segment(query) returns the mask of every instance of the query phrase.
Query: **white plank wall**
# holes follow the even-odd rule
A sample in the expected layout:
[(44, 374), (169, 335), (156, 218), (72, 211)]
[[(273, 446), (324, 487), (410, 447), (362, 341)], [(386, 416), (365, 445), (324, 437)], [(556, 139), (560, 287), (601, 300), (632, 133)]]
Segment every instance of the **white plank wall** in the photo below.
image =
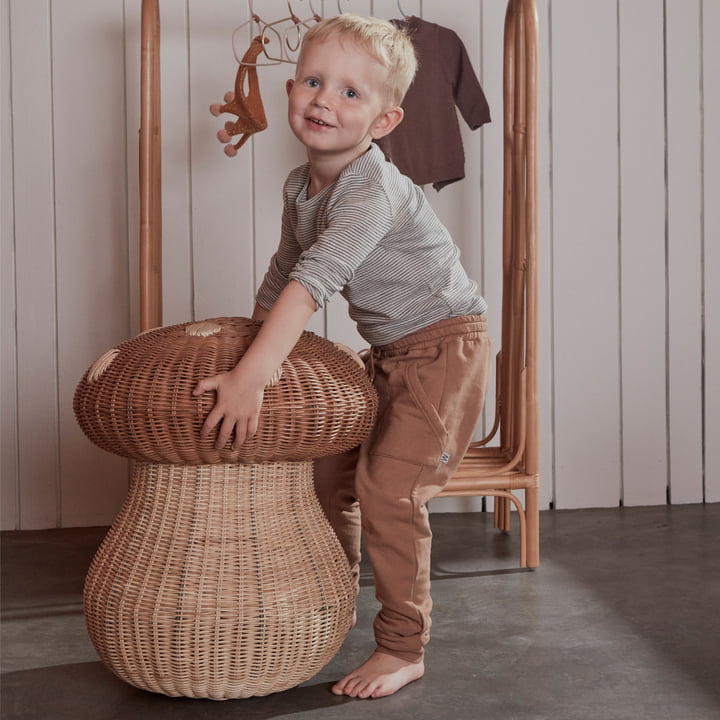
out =
[[(668, 421), (671, 501), (690, 502), (701, 496), (703, 488), (702, 442), (703, 438), (702, 387), (702, 181), (701, 92), (700, 83), (690, 79), (700, 77), (700, 0), (668, 0), (666, 4), (666, 77), (667, 161), (668, 365)], [(707, 137), (718, 136), (710, 130)]]
[(655, 0), (641, 0), (631, 3), (619, 3), (618, 36), (619, 100), (619, 204), (621, 376), (622, 478), (622, 498), (627, 505), (660, 504), (666, 501), (667, 457), (667, 437), (665, 271), (665, 126), (663, 74), (657, 71), (663, 66), (663, 6)]
[(539, 366), (540, 474), (542, 480), (539, 494), (541, 507), (552, 507), (555, 501), (554, 392), (554, 380), (553, 371), (554, 363), (553, 290), (551, 269), (553, 265), (552, 224), (552, 173), (550, 92), (551, 84), (551, 29), (550, 16), (551, 0), (537, 0), (539, 47), (539, 112), (538, 123), (539, 146), (538, 171), (539, 193), (539, 238), (538, 259), (540, 275), (539, 290), (539, 300), (542, 310), (539, 314), (539, 335), (540, 341)]
[[(80, 358), (95, 355), (99, 344), (110, 347), (126, 337), (130, 326), (128, 252), (131, 242), (128, 230), (124, 135), (118, 132), (116, 98), (124, 93), (125, 84), (122, 6), (106, 3), (87, 4), (84, 0), (66, 0), (52, 5), (53, 134), (55, 251), (58, 411), (60, 520), (64, 525), (97, 524), (124, 498), (126, 462), (115, 458), (109, 463), (104, 452), (88, 448), (88, 443), (73, 421), (72, 402)], [(103, 110), (79, 112), (78, 98), (95, 98)], [(64, 79), (60, 87), (54, 79), (57, 75)]]
[(34, 42), (11, 44), (11, 67), (23, 69), (24, 82), (20, 83), (12, 77), (13, 106), (33, 109), (13, 119), (14, 221), (15, 301), (16, 359), (17, 435), (18, 470), (22, 475), (22, 483), (17, 483), (15, 496), (28, 526), (53, 526), (60, 519), (58, 389), (57, 315), (55, 197), (53, 157), (54, 152), (52, 86), (51, 25), (45, 2), (27, 2), (12, 8), (13, 33), (33, 38)]
[(578, 2), (574, 0), (553, 0), (551, 20), (552, 44), (552, 112), (553, 240), (555, 428), (555, 488), (558, 504), (564, 507), (613, 505), (619, 503), (621, 467), (620, 440), (618, 208), (617, 10), (615, 2)]
[(0, 218), (0, 315), (0, 405), (1, 415), (0, 442), (0, 472), (2, 479), (0, 486), (0, 526), (4, 528), (15, 527), (18, 516), (18, 484), (17, 369), (15, 318), (15, 271), (13, 211), (14, 195), (12, 183), (13, 177), (13, 140), (11, 111), (9, 4), (3, 3), (0, 9)]
[[(714, 0), (537, 0), (540, 36), (540, 290), (541, 506), (565, 508), (720, 501), (720, 160), (720, 88), (715, 75), (720, 62), (720, 4)], [(2, 529), (25, 529), (106, 524), (113, 519), (127, 490), (128, 463), (94, 448), (77, 428), (71, 408), (76, 383), (95, 357), (138, 331), (138, 169), (140, 0), (1, 0), (1, 211)], [(295, 69), (289, 64), (262, 67), (258, 73), (269, 129), (256, 135), (230, 160), (214, 136), (228, 117), (212, 118), (207, 108), (233, 86), (237, 67), (230, 35), (249, 16), (242, 0), (160, 0), (162, 35), (162, 88), (164, 323), (169, 324), (221, 315), (248, 315), (279, 234), (282, 184), (289, 170), (304, 160), (302, 150), (287, 128), (285, 82)], [(461, 122), (466, 156), (466, 179), (427, 196), (460, 247), (464, 263), (488, 299), (494, 340), (498, 341), (501, 288), (502, 40), (506, 0), (402, 0), (403, 10), (455, 30), (463, 40), (490, 102), (494, 122), (473, 133)], [(311, 330), (358, 348), (362, 344), (339, 297), (311, 321)], [(340, 0), (342, 9), (389, 18), (400, 16), (395, 0)], [(287, 0), (255, 0), (255, 9), (266, 21), (287, 17)], [(432, 510), (478, 510), (480, 499), (433, 501)], [(254, 32), (251, 24), (238, 31), (236, 51), (242, 55)], [(314, 1), (324, 14), (336, 14), (338, 0)], [(297, 15), (310, 16), (308, 0), (292, 0)]]
[(720, 325), (720, 261), (720, 184), (720, 145), (717, 141), (717, 129), (720, 125), (720, 96), (715, 82), (715, 92), (710, 92), (707, 78), (711, 68), (720, 67), (720, 46), (716, 34), (720, 28), (720, 2), (705, 2), (700, 6), (703, 14), (701, 26), (703, 81), (703, 137), (715, 128), (715, 140), (703, 141), (703, 270), (704, 292), (704, 398), (705, 420), (704, 446), (705, 452), (705, 484), (706, 500), (712, 502), (720, 501), (720, 390), (720, 334), (717, 330)]

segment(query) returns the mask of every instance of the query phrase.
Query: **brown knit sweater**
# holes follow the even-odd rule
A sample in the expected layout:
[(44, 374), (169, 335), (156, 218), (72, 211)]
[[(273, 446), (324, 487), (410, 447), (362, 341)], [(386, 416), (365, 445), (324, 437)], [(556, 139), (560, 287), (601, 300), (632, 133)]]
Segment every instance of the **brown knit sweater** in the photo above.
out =
[(396, 25), (408, 28), (419, 62), (418, 72), (402, 104), (405, 114), (403, 122), (389, 135), (376, 142), (402, 173), (410, 177), (418, 185), (432, 183), (436, 190), (465, 177), (465, 159), (456, 106), (470, 128), (474, 130), (491, 120), (488, 104), (462, 41), (454, 31), (414, 16), (406, 20), (393, 20)]

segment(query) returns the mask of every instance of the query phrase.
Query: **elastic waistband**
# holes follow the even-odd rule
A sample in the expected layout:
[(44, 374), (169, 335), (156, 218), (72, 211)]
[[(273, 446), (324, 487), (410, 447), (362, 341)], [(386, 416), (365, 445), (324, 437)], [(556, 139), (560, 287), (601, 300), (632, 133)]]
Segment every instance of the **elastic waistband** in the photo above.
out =
[(372, 347), (373, 353), (380, 357), (386, 357), (404, 352), (410, 348), (429, 343), (434, 343), (448, 337), (461, 335), (469, 338), (473, 335), (479, 335), (487, 333), (487, 320), (485, 315), (467, 315), (448, 318), (437, 322), (427, 327), (409, 334), (389, 344)]

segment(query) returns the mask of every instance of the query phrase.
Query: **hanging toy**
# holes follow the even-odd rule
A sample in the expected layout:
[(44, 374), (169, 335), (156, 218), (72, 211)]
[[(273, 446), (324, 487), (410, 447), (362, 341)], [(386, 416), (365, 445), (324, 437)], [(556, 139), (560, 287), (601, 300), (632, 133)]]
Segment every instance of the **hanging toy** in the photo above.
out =
[[(211, 115), (218, 116), (222, 113), (231, 113), (239, 118), (235, 121), (226, 122), (224, 128), (217, 133), (218, 140), (225, 145), (224, 153), (232, 158), (251, 135), (267, 128), (267, 122), (260, 94), (255, 60), (263, 49), (263, 44), (269, 40), (261, 36), (256, 36), (241, 60), (236, 76), (234, 92), (230, 91), (224, 95), (225, 104), (215, 103), (210, 105)], [(233, 145), (230, 139), (241, 134), (239, 141)], [(244, 85), (247, 76), (248, 89), (245, 93)]]

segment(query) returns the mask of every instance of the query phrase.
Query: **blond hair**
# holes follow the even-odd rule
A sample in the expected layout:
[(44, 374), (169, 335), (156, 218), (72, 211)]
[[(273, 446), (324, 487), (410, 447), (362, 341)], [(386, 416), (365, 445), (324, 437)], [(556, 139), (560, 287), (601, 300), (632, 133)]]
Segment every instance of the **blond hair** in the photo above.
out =
[(311, 43), (326, 40), (330, 37), (337, 36), (350, 39), (374, 58), (388, 71), (387, 89), (391, 102), (397, 106), (401, 103), (414, 78), (417, 68), (417, 60), (415, 50), (407, 32), (389, 22), (378, 18), (358, 15), (350, 13), (345, 13), (340, 15), (322, 20), (310, 28), (304, 36), (299, 60), (302, 56), (303, 49)]

